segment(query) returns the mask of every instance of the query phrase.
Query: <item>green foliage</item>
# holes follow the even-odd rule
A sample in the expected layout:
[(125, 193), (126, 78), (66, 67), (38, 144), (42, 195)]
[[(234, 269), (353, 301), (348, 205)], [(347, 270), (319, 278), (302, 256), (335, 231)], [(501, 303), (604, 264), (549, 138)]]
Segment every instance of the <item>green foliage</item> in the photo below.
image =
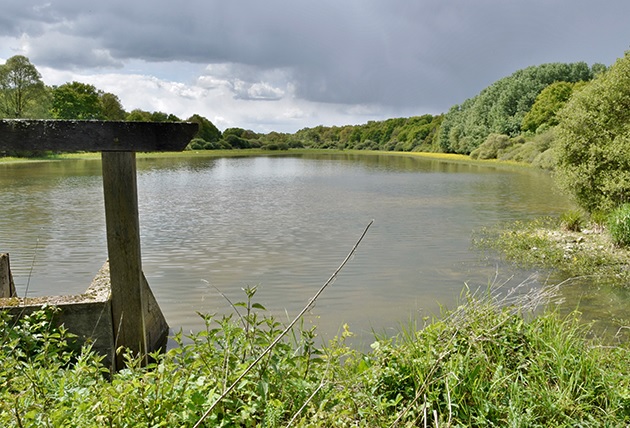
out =
[(589, 212), (598, 211), (609, 211), (629, 201), (630, 189), (630, 111), (630, 52), (626, 52), (611, 68), (574, 95), (559, 114), (559, 124), (556, 131), (556, 143), (555, 148), (558, 160), (557, 176), (559, 184), (574, 196), (579, 205)]
[(525, 116), (531, 109), (537, 97), (545, 87), (555, 82), (562, 81), (570, 82), (587, 81), (593, 78), (593, 71), (583, 62), (569, 64), (553, 63), (530, 67), (520, 70), (509, 76), (499, 80), (483, 90), (479, 95), (467, 100), (460, 105), (453, 106), (445, 116), (437, 138), (437, 142), (442, 151), (467, 154), (476, 149), (491, 133), (504, 134), (513, 137), (521, 134), (521, 124)]
[(320, 126), (313, 128), (305, 128), (295, 133), (294, 138), (299, 141), (302, 146), (310, 148), (323, 148), (369, 150), (406, 151), (437, 151), (435, 139), (443, 116), (424, 115), (410, 118), (397, 118), (380, 121), (371, 121), (363, 125), (336, 127), (328, 127)]
[(127, 115), (126, 120), (128, 121), (149, 122), (151, 121), (151, 113), (147, 111), (145, 111), (141, 109), (134, 109)]
[(109, 93), (103, 93), (99, 92), (100, 104), (101, 111), (103, 116), (105, 120), (118, 121), (125, 120), (127, 114), (124, 109), (121, 103), (119, 98), (115, 94)]
[(225, 143), (226, 146), (235, 149), (261, 148), (262, 144), (260, 140), (260, 135), (253, 131), (240, 128), (228, 128), (223, 132), (221, 141)]
[(581, 211), (577, 210), (570, 210), (563, 213), (560, 218), (561, 224), (563, 228), (569, 231), (576, 232), (580, 232), (583, 228), (585, 224), (585, 220), (584, 215)]
[(495, 159), (509, 147), (513, 145), (513, 143), (507, 135), (499, 134), (490, 134), (481, 145), (470, 153), (470, 157), (474, 159)]
[(609, 232), (613, 241), (617, 245), (626, 247), (630, 246), (630, 204), (624, 204), (610, 213), (607, 223)]
[[(630, 369), (627, 346), (592, 346), (587, 330), (575, 313), (563, 318), (549, 311), (534, 319), (519, 301), (508, 302), (489, 293), (475, 296), (466, 293), (461, 305), (420, 329), (412, 325), (394, 338), (377, 338), (369, 354), (350, 349), (345, 342), (352, 334), (347, 325), (324, 348), (315, 347), (315, 329), (296, 328), (291, 338), (280, 342), (227, 396), (218, 402), (201, 426), (299, 426), (304, 427), (337, 426), (622, 426), (630, 423)], [(45, 426), (193, 426), (218, 398), (283, 329), (278, 321), (264, 314), (265, 306), (255, 301), (257, 287), (247, 287), (245, 301), (233, 304), (234, 315), (221, 317), (202, 315), (206, 329), (185, 338), (180, 332), (174, 338), (178, 345), (162, 355), (155, 353), (147, 368), (126, 354), (128, 368), (108, 376), (88, 346), (77, 352), (71, 345), (72, 338), (63, 327), (56, 327), (50, 322), (54, 313), (51, 307), (17, 321), (0, 312), (0, 425), (8, 427)], [(521, 302), (535, 301), (527, 294)]]
[(49, 94), (45, 87), (40, 74), (32, 63), (25, 56), (17, 55), (8, 59), (5, 64), (0, 65), (0, 117), (11, 118), (36, 118), (45, 117), (45, 109), (49, 104)]
[[(528, 222), (520, 222), (483, 229), (476, 232), (473, 241), (474, 245), (481, 249), (498, 253), (505, 259), (521, 267), (550, 269), (559, 272), (565, 277), (590, 276), (606, 284), (627, 286), (630, 276), (628, 265), (630, 251), (613, 247), (610, 236), (603, 232), (594, 219), (588, 223), (578, 211), (571, 214), (565, 214), (563, 219), (543, 218)], [(583, 233), (569, 230), (569, 227), (585, 229)]]
[(134, 109), (127, 115), (125, 120), (129, 121), (150, 122), (177, 122), (182, 121), (177, 116), (158, 111), (151, 112), (140, 109)]
[(502, 151), (496, 158), (502, 161), (511, 161), (529, 163), (543, 169), (553, 169), (555, 166), (555, 159), (550, 151), (553, 141), (553, 128), (530, 137), (517, 137), (512, 139), (513, 144)]
[(55, 119), (77, 119), (84, 120), (103, 119), (104, 116), (100, 99), (100, 94), (96, 87), (92, 85), (78, 82), (67, 83), (53, 89), (52, 114)]
[(56, 119), (103, 120), (125, 120), (127, 116), (118, 97), (114, 94), (101, 91), (92, 85), (78, 82), (67, 83), (52, 89), (52, 103), (51, 114)]
[(199, 127), (199, 130), (195, 137), (206, 141), (210, 143), (215, 143), (219, 141), (222, 135), (218, 128), (209, 120), (206, 118), (197, 114), (195, 114), (186, 120), (189, 122), (197, 123)]
[(521, 127), (523, 131), (535, 132), (542, 127), (551, 127), (557, 125), (558, 121), (556, 117), (557, 112), (564, 106), (571, 96), (573, 92), (583, 87), (587, 83), (582, 81), (577, 83), (561, 82), (555, 82), (543, 89), (537, 97), (530, 111), (524, 116)]

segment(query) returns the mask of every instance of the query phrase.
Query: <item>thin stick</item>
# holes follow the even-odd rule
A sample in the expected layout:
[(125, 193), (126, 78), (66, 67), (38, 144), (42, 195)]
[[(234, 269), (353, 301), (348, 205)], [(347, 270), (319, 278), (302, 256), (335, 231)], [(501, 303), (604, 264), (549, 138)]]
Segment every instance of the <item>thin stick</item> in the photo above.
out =
[(287, 425), (286, 428), (290, 428), (294, 422), (301, 412), (305, 409), (308, 404), (322, 388), (326, 383), (324, 379), (323, 378), (319, 385), (315, 390), (307, 399), (303, 404), (299, 410), (294, 414), (292, 418)]
[(33, 257), (30, 267), (25, 291), (24, 299), (26, 299), (28, 294), (30, 284), (32, 275), (33, 274), (34, 266), (36, 259), (38, 249), (39, 245), (39, 236), (36, 241), (36, 245), (34, 250)]
[(198, 428), (201, 424), (210, 414), (222, 399), (224, 399), (238, 384), (277, 344), (292, 328), (296, 323), (313, 305), (318, 297), (331, 282), (335, 279), (338, 274), (350, 259), (367, 233), (367, 232), (375, 220), (371, 220), (364, 230), (360, 237), (344, 260), (331, 276), (310, 300), (302, 310), (285, 329), (284, 331), (277, 336), (274, 340), (245, 370), (214, 402), (192, 428)]
[(204, 282), (208, 285), (214, 288), (230, 305), (236, 313), (239, 318), (242, 325), (244, 329), (248, 329), (247, 328), (245, 321), (235, 305), (232, 302), (220, 289), (213, 284), (212, 284), (208, 281), (204, 279), (204, 280), (201, 281)]

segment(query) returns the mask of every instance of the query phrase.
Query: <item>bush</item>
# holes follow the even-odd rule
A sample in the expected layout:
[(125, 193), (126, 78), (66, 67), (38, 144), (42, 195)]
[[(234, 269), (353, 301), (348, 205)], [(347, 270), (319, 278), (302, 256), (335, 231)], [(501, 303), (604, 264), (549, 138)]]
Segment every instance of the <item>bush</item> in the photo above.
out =
[(264, 150), (276, 151), (281, 150), (288, 150), (290, 146), (286, 143), (270, 143), (263, 145), (261, 148)]
[(630, 204), (625, 204), (611, 212), (607, 222), (610, 235), (614, 243), (617, 245), (626, 247), (630, 245)]
[(470, 157), (474, 159), (495, 159), (509, 147), (514, 144), (507, 135), (499, 134), (490, 134), (481, 145), (470, 153)]
[(609, 69), (572, 96), (564, 108), (558, 113), (559, 123), (555, 131), (556, 137), (555, 142), (558, 158), (556, 177), (560, 185), (575, 197), (578, 204), (587, 211), (611, 211), (627, 201), (630, 189), (630, 109), (626, 106), (630, 105), (630, 50)]
[[(0, 426), (72, 426), (89, 427), (112, 426), (194, 426), (206, 411), (213, 407), (200, 427), (259, 426), (271, 427), (288, 426), (561, 426), (626, 426), (630, 419), (630, 367), (627, 363), (627, 346), (594, 346), (576, 313), (564, 318), (551, 311), (534, 318), (527, 316), (535, 309), (531, 303), (543, 300), (545, 292), (535, 288), (518, 299), (512, 289), (503, 299), (490, 292), (467, 295), (461, 305), (420, 329), (412, 326), (394, 338), (376, 338), (369, 354), (350, 349), (344, 341), (353, 335), (346, 324), (339, 335), (320, 349), (315, 346), (315, 329), (296, 328), (289, 339), (280, 341), (262, 360), (257, 359), (283, 328), (273, 317), (264, 316), (265, 307), (252, 301), (256, 288), (246, 288), (247, 300), (233, 304), (235, 316), (218, 317), (203, 315), (207, 328), (184, 341), (180, 332), (175, 338), (180, 345), (163, 354), (152, 354), (154, 361), (145, 368), (127, 354), (128, 367), (106, 379), (98, 360), (86, 347), (80, 352), (66, 351), (64, 330), (52, 327), (49, 316), (38, 314), (17, 324), (0, 312)], [(240, 375), (255, 359), (259, 362), (245, 377)], [(225, 397), (217, 402), (222, 392), (230, 385), (238, 385)]]

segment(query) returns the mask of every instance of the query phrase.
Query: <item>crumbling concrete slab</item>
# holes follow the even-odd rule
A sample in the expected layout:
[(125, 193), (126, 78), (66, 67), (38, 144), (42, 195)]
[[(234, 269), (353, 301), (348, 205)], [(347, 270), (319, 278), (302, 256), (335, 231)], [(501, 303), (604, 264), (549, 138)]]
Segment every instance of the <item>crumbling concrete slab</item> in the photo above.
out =
[[(0, 298), (0, 311), (7, 311), (13, 316), (23, 316), (40, 309), (45, 305), (58, 307), (60, 311), (54, 316), (53, 321), (56, 325), (63, 325), (72, 333), (78, 336), (79, 343), (92, 343), (94, 351), (105, 357), (104, 363), (111, 371), (115, 370), (115, 353), (118, 346), (116, 340), (116, 329), (113, 323), (111, 303), (111, 288), (108, 262), (106, 262), (95, 277), (86, 291), (82, 294), (61, 296), (51, 296), (28, 298), (13, 297), (7, 298)], [(146, 280), (143, 275), (143, 300), (145, 304), (144, 318), (146, 331), (147, 348), (148, 352), (164, 349), (169, 331), (169, 327), (153, 294)]]

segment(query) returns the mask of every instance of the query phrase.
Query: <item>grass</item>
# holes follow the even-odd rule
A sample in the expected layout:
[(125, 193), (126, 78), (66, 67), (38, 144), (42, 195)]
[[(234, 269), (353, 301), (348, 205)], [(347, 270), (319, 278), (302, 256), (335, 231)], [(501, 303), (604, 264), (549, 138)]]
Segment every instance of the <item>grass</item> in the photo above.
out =
[[(429, 152), (392, 152), (360, 150), (316, 149), (294, 149), (273, 151), (260, 149), (209, 150), (189, 150), (178, 152), (161, 152), (137, 153), (138, 158), (172, 158), (209, 157), (213, 158), (224, 157), (255, 156), (278, 156), (312, 154), (349, 154), (382, 155), (418, 157), (455, 163), (482, 164), (487, 165), (528, 167), (528, 164), (509, 161), (499, 161), (495, 159), (485, 160), (472, 159), (466, 155)], [(29, 158), (0, 157), (0, 163), (27, 162), (32, 162), (79, 159), (100, 159), (100, 153), (94, 152), (84, 152), (82, 153), (70, 153), (50, 154), (45, 156)]]
[(605, 229), (596, 223), (584, 224), (576, 219), (576, 214), (571, 214), (560, 219), (542, 218), (527, 222), (516, 222), (483, 229), (477, 232), (473, 238), (474, 245), (484, 250), (496, 252), (506, 259), (524, 267), (539, 267), (558, 271), (566, 277), (575, 277), (588, 276), (604, 283), (627, 287), (630, 280), (630, 249), (616, 246)]
[[(507, 291), (475, 293), (465, 291), (460, 305), (419, 328), (411, 325), (394, 338), (376, 337), (369, 354), (350, 348), (345, 342), (352, 334), (347, 325), (337, 337), (323, 346), (315, 346), (316, 330), (296, 326), (287, 340), (283, 340), (215, 407), (201, 426), (397, 427), (418, 426), (446, 427), (455, 426), (627, 426), (630, 421), (630, 347), (619, 342), (609, 347), (587, 338), (587, 330), (576, 312), (564, 318), (553, 312), (531, 317), (534, 307), (552, 297), (554, 289), (532, 291), (522, 298)], [(0, 314), (0, 425), (9, 427), (46, 426), (116, 427), (191, 426), (199, 422), (202, 414), (282, 330), (282, 324), (265, 314), (263, 305), (255, 302), (255, 290), (249, 290), (246, 301), (234, 305), (250, 309), (241, 317), (202, 315), (207, 328), (191, 336), (185, 345), (181, 332), (175, 338), (180, 344), (162, 355), (153, 354), (154, 362), (144, 368), (128, 355), (128, 368), (108, 377), (88, 346), (79, 351), (72, 347), (72, 336), (65, 329), (57, 329), (50, 323), (55, 311), (49, 308), (17, 321)]]

